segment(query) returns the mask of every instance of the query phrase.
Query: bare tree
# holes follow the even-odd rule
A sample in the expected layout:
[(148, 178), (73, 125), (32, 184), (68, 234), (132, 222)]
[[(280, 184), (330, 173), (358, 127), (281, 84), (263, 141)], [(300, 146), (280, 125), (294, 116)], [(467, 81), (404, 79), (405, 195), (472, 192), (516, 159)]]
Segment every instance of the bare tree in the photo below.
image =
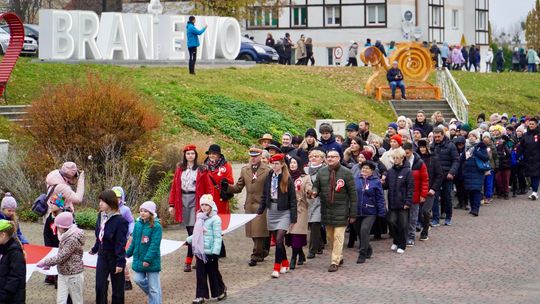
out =
[(9, 6), (10, 10), (14, 12), (21, 18), (24, 23), (31, 23), (35, 22), (39, 10), (42, 6), (43, 0), (9, 0)]

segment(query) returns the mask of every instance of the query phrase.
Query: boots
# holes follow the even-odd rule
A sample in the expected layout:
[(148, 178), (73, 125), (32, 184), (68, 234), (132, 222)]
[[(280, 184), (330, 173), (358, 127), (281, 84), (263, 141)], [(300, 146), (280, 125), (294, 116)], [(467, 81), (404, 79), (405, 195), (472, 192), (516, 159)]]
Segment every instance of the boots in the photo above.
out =
[(293, 270), (296, 268), (297, 260), (298, 253), (294, 252), (292, 256), (290, 262), (290, 269)]
[(302, 249), (300, 248), (299, 254), (298, 265), (303, 265), (306, 260), (306, 257)]

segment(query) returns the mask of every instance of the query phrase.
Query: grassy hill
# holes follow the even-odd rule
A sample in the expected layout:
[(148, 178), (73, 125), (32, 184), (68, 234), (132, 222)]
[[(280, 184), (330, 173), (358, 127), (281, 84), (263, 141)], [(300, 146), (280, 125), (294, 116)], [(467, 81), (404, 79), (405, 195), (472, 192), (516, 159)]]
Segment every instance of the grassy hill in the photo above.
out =
[[(344, 119), (348, 121), (370, 120), (375, 131), (382, 132), (394, 116), (387, 103), (380, 103), (360, 93), (371, 72), (369, 68), (337, 68), (261, 65), (251, 68), (198, 69), (197, 76), (188, 75), (186, 67), (126, 67), (99, 65), (85, 65), (34, 63), (24, 57), (18, 62), (8, 86), (7, 99), (10, 104), (28, 104), (41, 93), (42, 88), (72, 79), (82, 79), (88, 73), (95, 73), (107, 77), (111, 77), (111, 81), (126, 81), (143, 94), (156, 101), (156, 105), (163, 115), (164, 123), (160, 133), (169, 142), (175, 142), (181, 145), (190, 142), (206, 147), (213, 141), (223, 145), (230, 158), (245, 159), (245, 147), (267, 131), (279, 136), (285, 131), (301, 134), (309, 127), (313, 126), (316, 119), (325, 118)], [(527, 113), (537, 112), (540, 108), (537, 101), (540, 94), (540, 75), (516, 74), (477, 74), (460, 72), (454, 74), (471, 104), (471, 119), (475, 118), (480, 111), (490, 112)]]

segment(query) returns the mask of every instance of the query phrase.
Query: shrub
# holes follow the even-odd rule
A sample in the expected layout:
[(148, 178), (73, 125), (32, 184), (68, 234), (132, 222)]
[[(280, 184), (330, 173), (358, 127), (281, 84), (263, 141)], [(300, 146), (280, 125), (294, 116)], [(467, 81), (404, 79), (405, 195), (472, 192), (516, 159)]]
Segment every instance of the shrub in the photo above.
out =
[(37, 222), (40, 218), (40, 216), (36, 214), (36, 213), (29, 209), (23, 209), (17, 212), (17, 214), (20, 222)]
[(39, 191), (36, 191), (37, 187), (31, 178), (28, 177), (24, 165), (25, 153), (16, 149), (12, 145), (6, 158), (2, 161), (0, 161), (0, 187), (2, 191), (11, 193), (21, 206), (29, 206), (39, 194)]
[(29, 115), (33, 125), (38, 127), (29, 128), (28, 131), (37, 144), (35, 150), (40, 156), (44, 154), (50, 155), (51, 151), (65, 159), (81, 159), (83, 165), (91, 161), (99, 166), (103, 165), (106, 157), (103, 153), (102, 147), (108, 146), (112, 147), (112, 151), (122, 156), (159, 126), (161, 120), (151, 105), (142, 98), (140, 93), (124, 82), (111, 78), (105, 78), (92, 74), (88, 74), (86, 80), (80, 81), (76, 80), (60, 85), (46, 89), (40, 97), (34, 101), (29, 111)]
[(75, 221), (79, 228), (84, 229), (95, 229), (98, 213), (95, 209), (84, 209), (82, 210), (77, 210), (75, 213)]

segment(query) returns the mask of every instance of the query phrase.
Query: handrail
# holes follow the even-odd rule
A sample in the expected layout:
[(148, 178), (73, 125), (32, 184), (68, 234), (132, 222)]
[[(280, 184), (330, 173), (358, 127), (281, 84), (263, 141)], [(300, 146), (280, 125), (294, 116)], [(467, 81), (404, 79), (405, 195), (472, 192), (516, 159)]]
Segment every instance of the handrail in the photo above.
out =
[(446, 99), (454, 114), (459, 120), (463, 122), (468, 123), (468, 109), (469, 103), (459, 86), (452, 75), (448, 69), (444, 68), (437, 70), (436, 77), (438, 86), (441, 88), (444, 98)]

